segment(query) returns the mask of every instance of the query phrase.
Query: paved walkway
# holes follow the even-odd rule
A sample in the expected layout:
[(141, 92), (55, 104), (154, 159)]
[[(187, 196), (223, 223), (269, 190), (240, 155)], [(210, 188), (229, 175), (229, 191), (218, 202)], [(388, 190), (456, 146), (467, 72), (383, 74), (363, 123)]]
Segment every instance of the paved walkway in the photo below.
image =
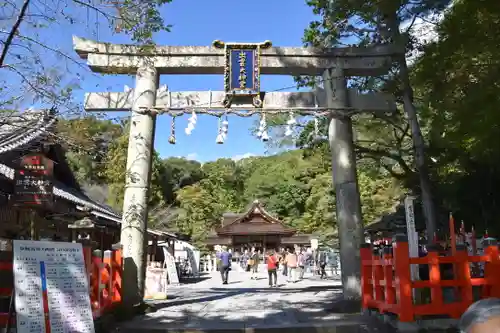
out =
[[(184, 284), (170, 288), (168, 301), (156, 301), (157, 311), (137, 318), (122, 326), (121, 331), (131, 331), (153, 332), (184, 329), (205, 330), (215, 329), (220, 330), (240, 330), (246, 328), (287, 328), (325, 324), (358, 327), (355, 332), (368, 332), (359, 329), (361, 319), (357, 316), (327, 313), (323, 310), (330, 305), (334, 299), (341, 296), (341, 286), (338, 280), (321, 280), (308, 274), (303, 280), (296, 283), (286, 283), (283, 276), (279, 275), (279, 288), (268, 288), (267, 272), (260, 272), (257, 280), (251, 280), (249, 273), (230, 271), (229, 285), (222, 285), (220, 275), (215, 272), (203, 277), (203, 280), (196, 283)], [(352, 332), (342, 330), (336, 332)]]

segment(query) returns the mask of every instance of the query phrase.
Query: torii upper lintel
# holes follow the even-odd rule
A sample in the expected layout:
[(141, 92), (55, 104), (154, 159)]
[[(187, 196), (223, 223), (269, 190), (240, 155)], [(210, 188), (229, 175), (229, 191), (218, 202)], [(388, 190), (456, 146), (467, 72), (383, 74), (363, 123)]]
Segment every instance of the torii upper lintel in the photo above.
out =
[[(145, 48), (135, 45), (105, 43), (74, 36), (73, 40), (74, 48), (81, 58), (86, 59), (89, 66), (94, 72), (124, 74), (136, 74), (138, 68), (152, 63), (159, 74), (224, 74), (225, 68), (225, 50), (212, 46), (157, 46)], [(399, 50), (393, 45), (377, 45), (362, 47), (327, 48), (323, 49), (298, 47), (266, 47), (265, 41), (261, 46), (260, 59), (260, 75), (322, 75), (325, 69), (341, 66), (347, 76), (368, 76), (385, 74), (392, 63), (392, 58)]]

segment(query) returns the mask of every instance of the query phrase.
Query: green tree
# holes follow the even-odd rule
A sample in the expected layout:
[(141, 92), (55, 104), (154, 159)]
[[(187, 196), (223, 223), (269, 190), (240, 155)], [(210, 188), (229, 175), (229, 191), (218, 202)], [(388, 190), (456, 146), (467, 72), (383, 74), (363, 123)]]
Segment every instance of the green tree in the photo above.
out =
[(211, 230), (218, 226), (222, 216), (221, 203), (217, 202), (201, 185), (195, 184), (183, 188), (177, 191), (177, 202), (179, 203), (180, 213), (175, 223), (178, 231), (191, 237), (191, 240), (194, 245), (202, 249), (205, 249), (203, 242)]
[[(110, 146), (105, 160), (106, 166), (104, 175), (109, 186), (109, 194), (108, 203), (120, 212), (123, 206), (123, 201), (125, 189), (125, 179), (127, 171), (126, 165), (127, 161), (127, 155), (129, 136), (127, 127), (125, 127), (121, 136), (112, 142)], [(158, 153), (154, 151), (152, 159), (152, 170), (148, 204), (150, 209), (156, 207), (161, 206), (165, 204), (164, 197), (164, 168)]]
[[(405, 0), (401, 1), (387, 0), (336, 0), (332, 1), (316, 0), (310, 0), (306, 2), (313, 8), (313, 12), (319, 15), (320, 19), (311, 23), (304, 36), (304, 42), (308, 45), (327, 47), (342, 45), (346, 40), (353, 41), (356, 45), (363, 46), (373, 43), (390, 43), (395, 46), (395, 53), (393, 57), (395, 62), (391, 75), (392, 91), (399, 99), (407, 117), (413, 143), (415, 163), (418, 174), (427, 228), (431, 239), (436, 225), (436, 217), (427, 161), (424, 154), (425, 144), (417, 115), (417, 109), (414, 103), (414, 94), (410, 81), (410, 73), (406, 58), (406, 54), (411, 54), (417, 45), (411, 29), (417, 18), (424, 17), (440, 12), (451, 2), (447, 0)], [(361, 82), (358, 86), (364, 89), (372, 89), (378, 80), (370, 78)], [(399, 28), (403, 22), (410, 22), (409, 28), (402, 33)]]
[(498, 235), (499, 197), (496, 190), (500, 184), (500, 150), (495, 143), (500, 133), (497, 125), (500, 121), (497, 109), (500, 102), (500, 89), (498, 82), (500, 48), (499, 47), (500, 37), (490, 29), (500, 22), (500, 9), (494, 2), (461, 0), (455, 2), (442, 21), (437, 27), (438, 37), (437, 41), (428, 45), (423, 49), (424, 53), (414, 67), (413, 75), (416, 91), (416, 96), (421, 102), (423, 114), (429, 121), (429, 152), (434, 162), (432, 165), (434, 176), (439, 184), (438, 190), (445, 208), (455, 212), (458, 218), (480, 230), (489, 229), (490, 234)]
[(243, 184), (240, 177), (239, 172), (240, 171), (236, 162), (230, 159), (218, 159), (217, 161), (205, 163), (202, 167), (202, 170), (205, 176), (200, 182), (200, 184), (215, 200), (225, 211), (238, 211), (241, 207), (242, 204), (246, 206), (247, 202), (242, 202), (240, 194), (242, 192)]
[(110, 143), (121, 135), (122, 129), (119, 125), (109, 120), (101, 120), (94, 116), (86, 116), (81, 118), (65, 119), (60, 119), (57, 124), (56, 133), (57, 138), (66, 149), (66, 157), (71, 168), (80, 184), (101, 184), (105, 181), (104, 174), (106, 165), (105, 159)]
[[(68, 47), (59, 45), (60, 39), (50, 38), (62, 31), (87, 31), (98, 36), (105, 28), (114, 33), (127, 35), (133, 43), (148, 46), (152, 44), (153, 34), (162, 31), (169, 31), (171, 27), (165, 23), (159, 9), (172, 0), (143, 1), (139, 0), (107, 1), (56, 0), (5, 0), (0, 5), (0, 77), (0, 107), (27, 107), (34, 104), (52, 107), (57, 106), (58, 110), (65, 115), (78, 113), (81, 109), (81, 101), (74, 99), (74, 91), (79, 88), (79, 82), (85, 77), (86, 72), (79, 62), (78, 56)], [(67, 40), (67, 46), (71, 45), (71, 40)]]
[(163, 177), (165, 193), (164, 192), (165, 199), (168, 204), (171, 204), (175, 202), (175, 192), (186, 186), (192, 185), (204, 178), (204, 175), (199, 162), (176, 157), (169, 157), (169, 158), (162, 160), (162, 162), (164, 169)]

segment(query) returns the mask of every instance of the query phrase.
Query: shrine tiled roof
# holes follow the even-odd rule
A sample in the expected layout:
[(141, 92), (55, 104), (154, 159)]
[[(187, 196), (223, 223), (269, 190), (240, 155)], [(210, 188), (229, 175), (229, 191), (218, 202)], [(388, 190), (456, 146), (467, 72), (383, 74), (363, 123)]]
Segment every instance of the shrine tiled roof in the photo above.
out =
[[(21, 150), (25, 149), (31, 145), (44, 139), (51, 135), (57, 120), (54, 110), (38, 110), (36, 111), (28, 111), (20, 113), (12, 113), (8, 112), (0, 115), (0, 154), (4, 154), (16, 150)], [(78, 190), (70, 187), (54, 179), (53, 192), (55, 196), (59, 197), (91, 210), (93, 214), (121, 224), (121, 216), (105, 205), (97, 203)], [(14, 169), (4, 163), (0, 163), (0, 173), (9, 179), (14, 179)]]
[(21, 113), (16, 113), (6, 112), (0, 115), (0, 154), (20, 148), (33, 142), (38, 141), (48, 136), (57, 120), (52, 110), (48, 111), (28, 111)]
[(283, 222), (273, 216), (262, 207), (261, 203), (256, 199), (246, 213), (240, 214), (224, 215), (222, 226), (216, 230), (217, 235), (237, 235), (260, 234), (270, 234), (291, 235), (295, 233), (295, 230), (286, 226)]

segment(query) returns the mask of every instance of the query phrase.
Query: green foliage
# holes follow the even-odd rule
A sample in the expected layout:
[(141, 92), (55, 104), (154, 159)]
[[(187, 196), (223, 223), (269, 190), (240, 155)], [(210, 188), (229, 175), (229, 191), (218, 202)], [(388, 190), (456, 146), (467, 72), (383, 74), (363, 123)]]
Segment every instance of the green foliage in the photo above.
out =
[(209, 231), (218, 225), (219, 219), (223, 211), (223, 203), (218, 202), (212, 197), (208, 191), (198, 184), (194, 184), (181, 189), (177, 193), (177, 199), (181, 213), (175, 222), (175, 226), (177, 230), (191, 237), (193, 244), (203, 249), (203, 241), (206, 237)]
[(164, 195), (166, 203), (170, 204), (174, 203), (176, 191), (186, 186), (193, 185), (202, 179), (204, 176), (200, 162), (187, 160), (183, 158), (173, 157), (162, 160), (164, 170), (163, 177), (163, 183), (165, 192)]
[[(200, 246), (213, 229), (219, 225), (223, 212), (244, 212), (255, 199), (260, 200), (271, 213), (302, 233), (319, 233), (323, 240), (330, 240), (336, 233), (335, 194), (332, 184), (329, 148), (321, 144), (315, 148), (301, 149), (266, 157), (253, 157), (236, 161), (229, 159), (221, 159), (203, 164), (181, 158), (171, 158), (160, 160), (156, 152), (153, 158), (152, 180), (149, 202), (151, 225), (175, 230), (191, 236), (194, 243)], [(108, 186), (107, 203), (119, 211), (122, 209), (125, 184), (126, 160), (128, 145), (128, 127), (92, 118), (60, 122), (60, 132), (72, 137), (73, 145), (67, 145), (68, 155), (72, 157), (72, 169), (79, 174), (79, 180), (86, 184), (100, 184)], [(387, 174), (380, 173), (377, 168), (362, 168), (359, 174), (365, 221), (370, 222), (381, 214), (390, 210), (402, 192)], [(89, 151), (95, 151), (100, 163), (90, 163), (86, 158)]]
[(113, 33), (121, 33), (127, 35), (131, 42), (143, 46), (146, 53), (151, 47), (156, 33), (170, 30), (171, 26), (166, 23), (159, 10), (172, 0), (122, 0), (118, 1), (48, 0), (41, 2), (37, 0), (24, 0), (20, 1), (0, 1), (0, 86), (0, 107), (21, 108), (33, 105), (48, 107), (56, 106), (63, 116), (81, 114), (81, 97), (75, 98), (74, 91), (80, 88), (79, 83), (88, 73), (75, 52), (65, 50), (71, 49), (71, 37), (65, 41), (66, 45), (60, 46), (61, 40), (50, 36), (59, 34), (62, 29), (66, 32), (66, 36), (77, 35), (84, 31), (90, 36), (98, 36), (107, 30)]
[(105, 157), (110, 143), (121, 135), (122, 129), (119, 125), (107, 120), (100, 120), (92, 115), (75, 119), (60, 119), (57, 125), (56, 134), (67, 151), (67, 160), (75, 174), (76, 180), (90, 184), (102, 183), (105, 180), (104, 175)]
[(428, 122), (429, 152), (434, 161), (433, 170), (438, 192), (445, 208), (456, 212), (457, 218), (463, 218), (467, 224), (474, 224), (478, 230), (487, 228), (491, 234), (498, 235), (500, 210), (497, 204), (500, 200), (497, 189), (500, 185), (500, 151), (496, 143), (500, 134), (498, 125), (500, 121), (498, 110), (500, 103), (500, 87), (498, 79), (500, 72), (500, 36), (490, 28), (500, 23), (500, 8), (495, 2), (483, 1), (459, 0), (454, 4), (438, 27), (439, 40), (425, 47), (423, 56), (414, 67), (413, 79), (416, 87), (416, 95), (421, 102), (422, 117)]
[[(327, 1), (313, 0), (308, 2), (312, 10), (322, 18), (314, 22), (306, 29), (303, 40), (306, 45), (320, 46), (341, 46), (347, 40), (351, 43), (362, 46), (372, 43), (405, 42), (406, 54), (414, 57), (414, 62), (410, 67), (410, 77), (414, 92), (406, 91), (406, 96), (412, 98), (417, 108), (421, 129), (427, 144), (425, 148), (433, 182), (434, 197), (444, 210), (452, 211), (469, 225), (474, 224), (476, 228), (500, 231), (498, 224), (499, 209), (497, 203), (500, 199), (496, 194), (500, 181), (500, 151), (494, 143), (500, 134), (497, 125), (500, 121), (498, 110), (500, 92), (498, 83), (500, 46), (499, 36), (490, 27), (500, 24), (500, 7), (493, 1), (458, 0), (453, 2), (453, 6), (445, 11), (444, 19), (440, 22), (435, 15), (449, 5), (450, 1), (432, 0), (407, 1), (379, 0), (360, 1), (342, 0)], [(373, 172), (390, 174), (401, 185), (412, 190), (418, 189), (418, 179), (415, 172), (411, 138), (406, 118), (400, 110), (395, 116), (357, 117), (354, 121), (356, 132), (356, 149), (360, 167), (360, 188), (370, 191), (377, 189), (377, 181), (363, 177)], [(360, 90), (382, 90), (393, 94), (398, 102), (402, 103), (404, 78), (400, 73), (400, 66), (395, 66), (388, 76), (365, 79), (353, 77), (350, 84)], [(413, 28), (418, 16), (434, 23), (438, 36), (437, 41), (426, 45), (420, 43), (426, 33)], [(310, 152), (326, 147), (324, 141), (312, 142), (312, 124), (308, 123), (298, 138), (299, 147), (307, 147)], [(377, 207), (375, 198), (362, 191), (364, 216), (379, 215), (370, 207)], [(395, 29), (401, 22), (405, 22), (402, 35), (398, 37)], [(388, 190), (393, 181), (388, 182), (388, 177), (379, 184)], [(297, 78), (300, 83), (312, 85), (312, 79), (307, 78)], [(321, 135), (326, 135), (324, 122)], [(447, 221), (445, 215), (441, 222)]]
[(118, 2), (116, 5), (119, 15), (115, 23), (115, 31), (130, 35), (133, 41), (148, 45), (149, 44), (153, 44), (153, 38), (155, 32), (165, 31), (169, 32), (172, 27), (171, 25), (166, 25), (160, 11), (160, 7), (171, 2), (171, 0), (157, 0), (153, 1), (135, 0), (123, 0), (122, 2)]
[[(125, 189), (125, 179), (127, 171), (126, 167), (129, 136), (127, 127), (123, 128), (121, 136), (114, 140), (109, 146), (108, 152), (105, 159), (106, 167), (104, 174), (105, 180), (109, 187), (109, 191), (108, 204), (120, 212), (123, 206), (123, 201)], [(152, 161), (151, 186), (149, 193), (149, 199), (148, 204), (151, 209), (164, 204), (164, 167), (158, 154), (154, 151)]]

